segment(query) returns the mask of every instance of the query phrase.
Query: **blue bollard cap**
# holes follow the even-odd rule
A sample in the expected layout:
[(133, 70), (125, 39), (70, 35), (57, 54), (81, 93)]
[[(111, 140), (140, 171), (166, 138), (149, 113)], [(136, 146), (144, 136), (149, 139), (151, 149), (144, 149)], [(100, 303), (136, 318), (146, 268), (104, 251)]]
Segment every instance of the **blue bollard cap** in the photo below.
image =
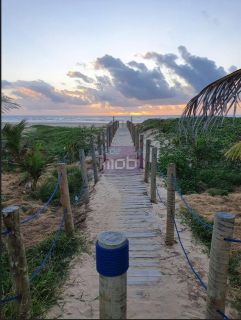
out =
[(98, 235), (96, 243), (96, 266), (97, 272), (104, 276), (109, 277), (119, 276), (127, 271), (129, 266), (129, 244), (128, 240), (124, 235), (124, 234), (119, 232), (107, 231), (108, 232), (103, 232)]

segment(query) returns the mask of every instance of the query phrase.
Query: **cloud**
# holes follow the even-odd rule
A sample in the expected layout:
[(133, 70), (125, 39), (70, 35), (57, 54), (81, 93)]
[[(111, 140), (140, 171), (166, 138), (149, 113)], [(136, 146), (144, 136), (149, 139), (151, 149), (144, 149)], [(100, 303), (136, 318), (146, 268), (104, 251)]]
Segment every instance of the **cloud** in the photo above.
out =
[[(88, 99), (81, 97), (81, 91), (78, 97), (69, 94), (63, 90), (57, 90), (51, 85), (47, 83), (42, 80), (27, 81), (23, 80), (19, 80), (14, 82), (8, 82), (7, 87), (13, 89), (12, 93), (22, 98), (29, 99), (37, 98), (38, 99), (46, 98), (55, 103), (66, 103), (77, 104), (81, 105), (82, 104), (86, 104), (90, 102)], [(6, 86), (5, 80), (3, 80)]]
[(148, 52), (145, 56), (146, 59), (154, 59), (159, 66), (164, 66), (173, 71), (177, 75), (184, 79), (189, 85), (195, 89), (195, 91), (199, 91), (208, 84), (226, 75), (227, 74), (223, 67), (218, 67), (214, 61), (209, 59), (205, 57), (200, 57), (192, 54), (187, 50), (185, 46), (179, 46), (178, 48), (180, 56), (183, 60), (185, 64), (177, 64), (176, 59), (177, 61), (178, 56), (174, 54), (161, 54), (154, 52)]
[(85, 82), (88, 83), (93, 83), (94, 81), (95, 80), (85, 75), (80, 72), (76, 71), (70, 71), (67, 73), (67, 77), (68, 76), (72, 78), (79, 78)]
[[(117, 90), (127, 98), (133, 98), (137, 99), (141, 101), (148, 100), (152, 100), (166, 98), (173, 98), (176, 94), (175, 88), (169, 86), (162, 73), (159, 68), (149, 69), (143, 64), (140, 64), (132, 61), (128, 64), (124, 64), (119, 58), (115, 58), (109, 55), (106, 55), (101, 58), (98, 58), (96, 62), (96, 66), (99, 70), (100, 68), (108, 70), (112, 78), (113, 84), (116, 90)], [(135, 68), (129, 67), (131, 66)]]
[[(21, 99), (20, 103), (35, 108), (41, 106), (53, 110), (61, 110), (67, 112), (71, 106), (76, 111), (80, 105), (82, 110), (88, 110), (103, 108), (110, 110), (112, 107), (116, 110), (138, 110), (144, 112), (144, 108), (151, 110), (157, 110), (161, 106), (166, 106), (171, 113), (171, 106), (184, 105), (198, 92), (209, 83), (228, 74), (222, 66), (217, 66), (216, 62), (206, 57), (197, 56), (189, 52), (185, 46), (178, 46), (178, 54), (170, 53), (164, 54), (156, 52), (147, 52), (142, 58), (138, 55), (138, 61), (132, 60), (125, 63), (120, 58), (109, 55), (105, 55), (97, 58), (94, 62), (82, 64), (83, 73), (78, 71), (70, 71), (66, 73), (67, 77), (75, 79), (74, 84), (69, 86), (67, 80), (64, 88), (60, 85), (61, 90), (42, 80), (31, 80), (33, 81), (20, 80), (12, 82), (5, 80), (2, 81), (2, 87), (8, 93), (10, 92)], [(229, 72), (236, 70), (236, 66), (230, 66)], [(65, 83), (66, 78), (62, 78), (59, 83)], [(85, 74), (93, 74), (92, 78)], [(151, 63), (145, 59), (152, 59)], [(155, 67), (148, 67), (153, 64)]]

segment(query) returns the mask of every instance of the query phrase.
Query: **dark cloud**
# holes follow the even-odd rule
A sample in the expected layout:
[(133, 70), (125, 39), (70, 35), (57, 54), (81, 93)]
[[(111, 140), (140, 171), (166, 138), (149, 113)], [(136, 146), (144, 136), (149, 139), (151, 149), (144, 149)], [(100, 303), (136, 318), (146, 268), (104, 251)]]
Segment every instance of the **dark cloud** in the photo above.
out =
[[(106, 55), (101, 58), (98, 58), (96, 64), (97, 68), (102, 68), (108, 70), (112, 77), (113, 84), (115, 88), (127, 98), (135, 98), (142, 101), (145, 100), (151, 100), (174, 97), (176, 93), (174, 88), (169, 87), (168, 83), (166, 81), (164, 76), (158, 67), (151, 70), (147, 68), (144, 64), (140, 64), (131, 62), (129, 65), (124, 64), (119, 58), (115, 58), (109, 55)], [(130, 65), (131, 65), (136, 69), (131, 68)]]
[(79, 78), (83, 80), (84, 82), (89, 83), (93, 83), (94, 81), (95, 80), (85, 75), (80, 72), (76, 71), (70, 71), (67, 73), (67, 77), (68, 76), (72, 78)]
[(228, 71), (231, 73), (239, 69), (235, 66), (233, 65), (229, 67)]
[(9, 88), (11, 87), (11, 82), (4, 80), (1, 81), (2, 87), (2, 89)]
[(155, 59), (159, 65), (163, 65), (172, 70), (176, 74), (185, 80), (197, 91), (199, 91), (208, 84), (226, 75), (226, 73), (223, 67), (218, 67), (215, 62), (205, 57), (200, 57), (189, 53), (185, 46), (179, 46), (178, 48), (181, 58), (184, 60), (185, 64), (177, 64), (176, 60), (179, 57), (174, 54), (161, 54), (154, 52), (150, 52), (145, 55), (145, 58), (150, 59)]

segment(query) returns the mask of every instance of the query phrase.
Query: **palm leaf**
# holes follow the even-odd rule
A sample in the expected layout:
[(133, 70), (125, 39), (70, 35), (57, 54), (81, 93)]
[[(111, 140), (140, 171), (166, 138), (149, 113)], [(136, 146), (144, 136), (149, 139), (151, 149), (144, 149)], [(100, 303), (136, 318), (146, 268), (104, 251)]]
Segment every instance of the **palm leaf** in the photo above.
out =
[(21, 107), (18, 103), (14, 102), (15, 101), (11, 98), (7, 96), (2, 94), (1, 97), (1, 105), (2, 111), (3, 113), (8, 111), (12, 109), (16, 109)]
[(233, 111), (233, 116), (235, 116), (237, 109), (240, 105), (241, 99), (240, 100), (241, 90), (241, 69), (239, 69), (230, 74), (223, 77), (213, 82), (208, 85), (197, 95), (190, 100), (186, 106), (184, 110), (181, 118), (179, 122), (179, 128), (182, 131), (190, 130), (192, 134), (197, 134), (197, 132), (208, 130), (218, 119), (222, 119), (229, 114), (232, 109)]
[(236, 143), (225, 153), (225, 157), (230, 160), (234, 161), (237, 160), (241, 161), (241, 141)]

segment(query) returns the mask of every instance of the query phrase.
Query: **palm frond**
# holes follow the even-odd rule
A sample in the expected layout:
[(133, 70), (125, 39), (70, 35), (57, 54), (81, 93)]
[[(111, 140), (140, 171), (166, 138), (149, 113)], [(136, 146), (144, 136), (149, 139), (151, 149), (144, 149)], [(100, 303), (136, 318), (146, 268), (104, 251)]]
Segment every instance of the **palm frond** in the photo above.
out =
[(225, 153), (225, 157), (230, 160), (234, 161), (237, 160), (241, 161), (241, 141), (236, 143)]
[(1, 105), (2, 111), (3, 113), (8, 111), (12, 109), (16, 109), (21, 107), (18, 103), (14, 102), (15, 101), (11, 98), (7, 96), (2, 94), (1, 97)]
[(179, 122), (179, 129), (186, 131), (186, 130), (190, 130), (194, 135), (198, 132), (202, 131), (203, 132), (208, 129), (219, 119), (222, 119), (230, 113), (230, 111), (233, 111), (233, 116), (235, 116), (237, 109), (240, 105), (241, 99), (240, 100), (241, 90), (241, 69), (239, 69), (230, 74), (223, 77), (215, 81), (208, 85), (197, 95), (190, 100), (186, 106)]

